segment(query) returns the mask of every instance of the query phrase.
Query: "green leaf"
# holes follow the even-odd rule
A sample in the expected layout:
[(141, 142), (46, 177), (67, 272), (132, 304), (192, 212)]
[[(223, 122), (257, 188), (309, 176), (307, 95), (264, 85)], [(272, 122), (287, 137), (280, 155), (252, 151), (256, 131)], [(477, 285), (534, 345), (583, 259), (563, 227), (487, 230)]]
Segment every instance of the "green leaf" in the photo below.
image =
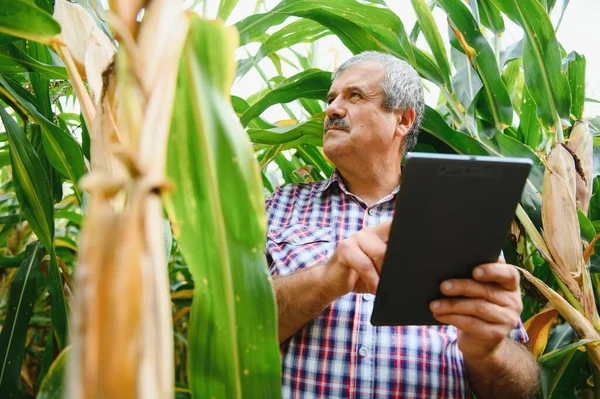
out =
[(18, 255), (14, 256), (0, 256), (0, 267), (18, 267), (24, 259), (25, 253), (23, 252)]
[(237, 73), (238, 77), (243, 76), (257, 63), (263, 58), (268, 56), (282, 49), (288, 48), (295, 44), (302, 43), (311, 43), (320, 38), (330, 35), (331, 33), (327, 28), (320, 24), (311, 20), (304, 19), (293, 22), (274, 33), (263, 43), (255, 55), (243, 60), (239, 62)]
[(0, 168), (6, 166), (10, 165), (10, 156), (9, 151), (5, 150), (0, 150)]
[(240, 120), (243, 126), (247, 126), (252, 119), (258, 116), (265, 110), (274, 104), (287, 103), (300, 98), (317, 99), (323, 100), (326, 96), (331, 84), (331, 73), (317, 69), (310, 69), (301, 72), (283, 81), (276, 87), (268, 92), (241, 115)]
[(591, 221), (587, 217), (581, 210), (577, 209), (578, 217), (580, 226), (581, 234), (581, 239), (587, 241), (588, 243), (592, 241), (596, 235), (596, 231)]
[(43, 249), (39, 242), (33, 242), (27, 246), (25, 258), (21, 264), (11, 284), (7, 315), (0, 335), (0, 390), (5, 398), (13, 398), (17, 397), (25, 348), (25, 343), (30, 319), (33, 312), (33, 304), (36, 299), (36, 281), (39, 274), (39, 266), (43, 253)]
[(477, 0), (478, 9), (479, 11), (482, 24), (488, 28), (497, 35), (501, 35), (505, 29), (504, 20), (502, 15), (498, 9), (492, 2), (491, 0)]
[(56, 169), (64, 176), (74, 183), (73, 189), (81, 203), (81, 195), (77, 185), (78, 180), (82, 177), (85, 172), (85, 165), (83, 161), (83, 155), (81, 147), (73, 137), (69, 133), (62, 130), (42, 115), (34, 104), (26, 99), (23, 89), (14, 84), (10, 84), (4, 77), (0, 76), (0, 93), (7, 95), (17, 104), (21, 107), (21, 111), (25, 113), (38, 124), (40, 125), (44, 135), (43, 139), (44, 149), (50, 163)]
[(223, 19), (221, 20), (226, 21), (237, 4), (239, 0), (221, 0), (219, 4), (218, 12), (217, 13), (217, 17)]
[(192, 397), (248, 398), (281, 396), (279, 352), (275, 300), (264, 255), (265, 219), (261, 179), (252, 148), (229, 103), (229, 90), (234, 75), (232, 30), (226, 30), (216, 21), (204, 21), (192, 15), (188, 41), (184, 47), (176, 94), (176, 101), (168, 147), (167, 175), (174, 186), (169, 212), (180, 233), (178, 239), (182, 253), (195, 282), (188, 337), (188, 373)]
[(537, 151), (542, 143), (543, 139), (541, 125), (537, 117), (537, 106), (530, 94), (526, 86), (524, 86), (523, 89), (522, 102), (520, 108), (520, 124), (518, 129), (519, 135), (521, 138), (522, 142), (531, 147), (532, 149)]
[(447, 85), (450, 86), (450, 66), (446, 52), (445, 46), (440, 34), (438, 28), (431, 11), (425, 1), (426, 0), (410, 0), (415, 11), (420, 26), (427, 41), (439, 68), (441, 70), (443, 78)]
[(569, 82), (571, 97), (571, 107), (570, 112), (577, 120), (581, 120), (583, 118), (584, 104), (586, 100), (585, 95), (585, 84), (586, 62), (586, 58), (574, 51), (567, 56), (567, 74)]
[(278, 145), (285, 144), (284, 149), (294, 148), (296, 145), (303, 144), (322, 146), (323, 138), (323, 132), (324, 112), (316, 115), (307, 121), (293, 125), (264, 129), (251, 128), (247, 129), (248, 134), (252, 142), (258, 144)]
[(591, 340), (581, 340), (579, 341), (556, 350), (542, 356), (538, 359), (541, 367), (541, 376), (542, 390), (545, 398), (550, 398), (569, 363), (578, 349), (584, 345), (591, 342), (598, 342)]
[(41, 62), (21, 50), (13, 44), (7, 44), (0, 47), (0, 73), (5, 73), (11, 70), (7, 68), (12, 65), (13, 66), (12, 73), (31, 72), (38, 72), (51, 79), (68, 79), (68, 74), (65, 68)]
[(13, 178), (16, 194), (22, 212), (36, 235), (49, 253), (51, 262), (48, 277), (48, 287), (53, 300), (52, 309), (52, 325), (59, 349), (63, 348), (67, 340), (68, 331), (67, 310), (61, 278), (56, 260), (54, 245), (54, 227), (53, 204), (51, 191), (46, 174), (40, 161), (31, 145), (25, 136), (22, 130), (0, 105), (0, 116), (8, 134)]
[(509, 94), (501, 77), (496, 58), (492, 49), (481, 33), (478, 25), (468, 8), (459, 0), (440, 0), (439, 3), (447, 13), (452, 28), (474, 68), (477, 72), (482, 82), (487, 103), (497, 129), (501, 131), (512, 124), (513, 110)]
[(561, 126), (560, 118), (568, 122), (570, 107), (570, 95), (569, 84), (561, 69), (561, 58), (558, 43), (549, 17), (546, 11), (537, 1), (507, 0), (492, 0), (496, 6), (512, 20), (523, 28), (525, 34), (523, 52), (523, 62), (526, 85), (532, 97), (538, 106), (537, 111), (539, 119), (546, 130), (554, 131)]
[(0, 0), (0, 33), (4, 33), (10, 35), (50, 45), (53, 38), (61, 32), (60, 24), (53, 19), (51, 15), (39, 8), (29, 1), (21, 0)]
[(440, 140), (447, 145), (454, 151), (459, 154), (478, 155), (490, 155), (489, 151), (480, 142), (468, 135), (450, 128), (438, 112), (429, 106), (425, 106), (425, 111), (421, 127), (421, 131), (429, 134)]
[(57, 357), (52, 364), (42, 382), (36, 399), (60, 399), (64, 397), (64, 380), (65, 370), (67, 366), (68, 356), (70, 352), (71, 346), (67, 346)]
[(271, 27), (282, 23), (289, 17), (293, 16), (310, 19), (319, 23), (333, 32), (354, 55), (363, 51), (372, 50), (390, 53), (410, 63), (422, 76), (439, 85), (444, 85), (445, 81), (440, 70), (430, 57), (426, 56), (424, 52), (411, 45), (401, 20), (390, 9), (361, 4), (354, 0), (284, 0), (268, 13), (252, 15), (236, 24), (241, 38), (241, 43), (244, 44), (263, 34)]
[(334, 166), (330, 162), (326, 160), (320, 148), (316, 146), (307, 144), (301, 144), (296, 147), (298, 153), (303, 159), (306, 163), (314, 166), (320, 170), (324, 175), (327, 179), (332, 174), (334, 170)]

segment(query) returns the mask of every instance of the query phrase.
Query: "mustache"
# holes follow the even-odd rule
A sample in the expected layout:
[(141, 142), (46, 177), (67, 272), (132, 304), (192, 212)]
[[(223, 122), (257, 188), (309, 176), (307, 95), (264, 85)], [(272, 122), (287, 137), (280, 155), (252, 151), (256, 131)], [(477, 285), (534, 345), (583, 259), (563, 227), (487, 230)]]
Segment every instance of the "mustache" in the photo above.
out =
[(325, 124), (324, 129), (324, 133), (325, 133), (330, 129), (335, 129), (343, 131), (349, 132), (350, 128), (348, 124), (345, 119), (341, 118), (337, 119), (329, 119)]

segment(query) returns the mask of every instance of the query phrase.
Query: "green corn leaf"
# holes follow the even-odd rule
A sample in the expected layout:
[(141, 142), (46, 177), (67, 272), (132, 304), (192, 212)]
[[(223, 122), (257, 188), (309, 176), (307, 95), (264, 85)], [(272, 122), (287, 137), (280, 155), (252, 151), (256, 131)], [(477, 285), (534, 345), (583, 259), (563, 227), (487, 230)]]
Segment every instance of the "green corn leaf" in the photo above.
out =
[(61, 32), (60, 24), (54, 20), (50, 14), (37, 7), (32, 2), (24, 0), (0, 0), (0, 33), (4, 33), (9, 35), (50, 45), (54, 37)]
[(425, 53), (413, 46), (410, 42), (401, 20), (390, 9), (362, 4), (354, 0), (284, 0), (268, 13), (253, 15), (235, 24), (240, 33), (242, 45), (263, 34), (271, 27), (280, 24), (292, 16), (310, 19), (326, 27), (337, 36), (351, 52), (355, 54), (369, 50), (375, 50), (390, 53), (410, 63), (424, 77), (439, 85), (443, 86), (446, 82), (440, 70), (430, 57), (424, 56)]
[(51, 311), (52, 315), (52, 325), (59, 349), (63, 348), (67, 340), (68, 332), (67, 310), (62, 283), (55, 254), (54, 239), (54, 217), (52, 196), (50, 186), (42, 165), (34, 150), (15, 120), (0, 105), (0, 116), (8, 134), (13, 178), (17, 197), (23, 214), (35, 233), (50, 255), (50, 266), (48, 276), (48, 287), (53, 300)]
[(425, 0), (410, 0), (415, 11), (420, 26), (436, 61), (437, 65), (442, 73), (443, 78), (447, 85), (450, 86), (450, 66), (446, 52), (445, 46), (440, 34), (432, 13)]
[(544, 398), (550, 398), (569, 364), (578, 350), (583, 346), (594, 341), (590, 340), (581, 340), (546, 354), (542, 356), (538, 359), (541, 367), (541, 381)]
[(40, 125), (43, 135), (43, 143), (45, 151), (49, 161), (55, 169), (74, 183), (73, 187), (80, 202), (81, 202), (81, 195), (77, 187), (77, 183), (85, 172), (85, 165), (83, 161), (83, 153), (81, 147), (73, 137), (69, 133), (64, 131), (50, 121), (42, 115), (34, 104), (17, 84), (10, 84), (12, 83), (0, 75), (0, 93), (7, 95), (13, 102), (19, 106), (21, 111), (26, 114), (38, 124)]
[(327, 28), (320, 24), (311, 20), (304, 19), (293, 22), (274, 33), (263, 43), (255, 55), (241, 61), (238, 64), (237, 76), (243, 76), (257, 63), (263, 58), (268, 56), (282, 49), (288, 48), (295, 44), (302, 43), (311, 43), (332, 33)]
[(482, 81), (486, 102), (490, 111), (497, 129), (501, 131), (512, 124), (513, 110), (509, 95), (505, 85), (501, 78), (496, 59), (492, 49), (479, 30), (479, 26), (466, 6), (459, 0), (439, 0), (440, 4), (448, 14), (450, 24), (470, 61)]
[(59, 354), (50, 367), (42, 382), (36, 399), (60, 399), (65, 397), (64, 392), (64, 377), (71, 346), (68, 346)]
[(527, 1), (517, 0), (492, 0), (494, 4), (512, 20), (523, 28), (525, 34), (523, 50), (523, 63), (526, 85), (533, 99), (538, 106), (537, 110), (538, 116), (544, 128), (549, 131), (555, 132), (562, 124), (561, 119), (568, 122), (570, 107), (570, 95), (569, 84), (561, 69), (561, 58), (558, 43), (549, 16), (540, 3), (532, 0)]
[(180, 233), (178, 240), (183, 255), (195, 282), (188, 337), (188, 372), (192, 396), (232, 398), (277, 397), (281, 395), (279, 353), (274, 297), (264, 256), (265, 220), (261, 178), (251, 145), (237, 119), (229, 102), (229, 90), (234, 73), (232, 37), (233, 31), (224, 29), (218, 22), (204, 21), (193, 15), (188, 40), (184, 48), (178, 81), (171, 133), (169, 137), (167, 171), (174, 188), (170, 208), (171, 217)]
[(68, 74), (65, 68), (41, 62), (21, 50), (13, 44), (8, 44), (0, 46), (0, 73), (8, 73), (37, 72), (44, 75), (48, 78), (55, 79), (68, 79)]
[(497, 35), (500, 35), (504, 32), (505, 28), (504, 20), (502, 15), (496, 6), (492, 2), (491, 0), (477, 0), (477, 3), (482, 25), (486, 26), (488, 28)]
[(265, 110), (274, 104), (287, 103), (300, 98), (317, 99), (323, 100), (326, 96), (331, 83), (331, 73), (317, 69), (310, 69), (299, 73), (285, 80), (275, 88), (269, 91), (251, 106), (241, 115), (240, 120), (243, 126), (247, 126), (250, 121), (261, 114)]
[(537, 151), (543, 140), (543, 135), (540, 122), (537, 117), (537, 107), (526, 86), (523, 87), (522, 102), (520, 108), (520, 124), (518, 130), (521, 141), (528, 146)]
[(577, 120), (581, 120), (583, 117), (585, 98), (585, 84), (586, 62), (586, 57), (575, 52), (571, 52), (566, 58), (567, 64), (567, 73), (571, 94), (571, 107), (570, 112)]
[(25, 347), (25, 342), (30, 319), (33, 312), (33, 304), (36, 299), (36, 281), (40, 273), (39, 268), (43, 253), (43, 248), (38, 241), (30, 243), (27, 247), (25, 257), (18, 270), (11, 284), (7, 315), (0, 335), (0, 390), (6, 398), (17, 398)]
[(221, 0), (219, 4), (219, 6), (217, 14), (218, 18), (223, 19), (221, 20), (226, 21), (233, 10), (237, 4), (239, 0)]
[(283, 149), (290, 149), (301, 143), (313, 145), (322, 146), (323, 138), (323, 123), (325, 114), (321, 113), (316, 115), (307, 121), (293, 125), (278, 127), (267, 129), (261, 129), (251, 128), (247, 129), (248, 134), (252, 142), (258, 144), (279, 145), (284, 144)]

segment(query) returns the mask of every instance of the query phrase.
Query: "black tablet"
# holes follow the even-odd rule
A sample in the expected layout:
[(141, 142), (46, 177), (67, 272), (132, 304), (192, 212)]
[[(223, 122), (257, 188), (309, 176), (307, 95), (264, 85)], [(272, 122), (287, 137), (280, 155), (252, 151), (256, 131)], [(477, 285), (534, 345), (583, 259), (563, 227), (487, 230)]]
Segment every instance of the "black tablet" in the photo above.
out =
[(372, 325), (432, 325), (441, 324), (433, 318), (429, 305), (431, 301), (443, 297), (439, 288), (442, 281), (452, 278), (470, 278), (474, 267), (480, 264), (496, 261), (505, 242), (532, 163), (530, 159), (415, 153), (406, 155), (399, 192), (396, 199), (394, 216), (375, 300), (371, 321)]

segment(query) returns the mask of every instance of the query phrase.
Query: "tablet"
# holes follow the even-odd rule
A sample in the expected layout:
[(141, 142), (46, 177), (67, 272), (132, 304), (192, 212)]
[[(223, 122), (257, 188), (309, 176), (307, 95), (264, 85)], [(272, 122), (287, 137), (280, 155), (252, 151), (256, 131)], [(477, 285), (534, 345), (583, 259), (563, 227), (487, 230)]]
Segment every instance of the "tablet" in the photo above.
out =
[(439, 288), (442, 281), (452, 278), (471, 278), (473, 268), (478, 265), (496, 261), (505, 242), (532, 163), (530, 159), (418, 153), (408, 153), (403, 169), (400, 190), (396, 198), (395, 210), (374, 304), (371, 322), (374, 326), (411, 325), (437, 325), (442, 324), (433, 318), (429, 305), (431, 301), (444, 297)]

